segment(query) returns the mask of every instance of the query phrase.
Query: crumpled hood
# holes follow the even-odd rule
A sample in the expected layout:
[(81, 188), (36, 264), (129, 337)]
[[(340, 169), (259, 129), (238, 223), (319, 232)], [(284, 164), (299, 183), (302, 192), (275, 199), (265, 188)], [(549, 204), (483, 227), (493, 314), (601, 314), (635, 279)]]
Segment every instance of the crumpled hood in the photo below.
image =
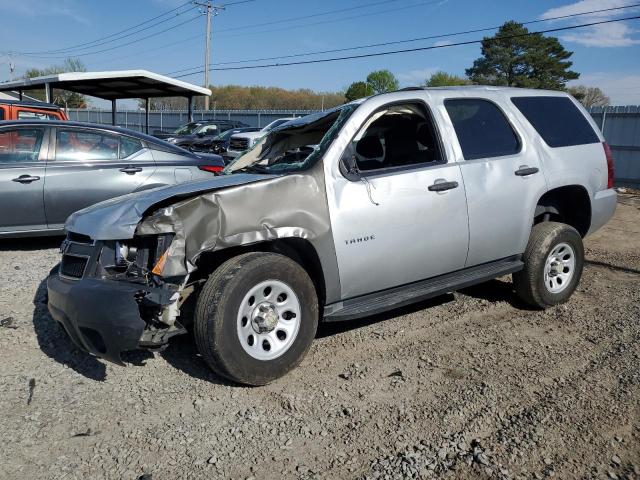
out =
[(96, 240), (116, 240), (133, 238), (137, 225), (149, 209), (155, 205), (166, 200), (188, 197), (192, 195), (255, 182), (275, 177), (271, 175), (265, 175), (238, 173), (230, 175), (224, 175), (210, 179), (188, 182), (129, 194), (104, 201), (76, 212), (69, 216), (65, 225), (65, 230), (89, 236)]

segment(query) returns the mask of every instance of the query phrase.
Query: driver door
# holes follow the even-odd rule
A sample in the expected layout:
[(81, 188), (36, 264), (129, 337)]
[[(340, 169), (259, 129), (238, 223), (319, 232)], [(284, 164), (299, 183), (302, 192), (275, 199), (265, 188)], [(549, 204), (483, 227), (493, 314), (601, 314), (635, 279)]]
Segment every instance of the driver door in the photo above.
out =
[(396, 103), (379, 107), (363, 105), (359, 108), (369, 108), (366, 119), (343, 153), (357, 167), (350, 172), (341, 167), (341, 172), (334, 172), (328, 194), (331, 222), (338, 265), (343, 300), (349, 298), (407, 284), (462, 269), (465, 264), (469, 240), (467, 206), (461, 172), (457, 163), (447, 162), (431, 112), (424, 103), (412, 100), (404, 104)]
[(66, 127), (57, 127), (55, 134), (55, 147), (47, 166), (47, 176), (44, 192), (44, 197), (46, 217), (49, 228), (61, 229), (70, 213), (108, 199), (135, 191), (152, 175), (156, 167), (150, 152), (144, 148), (140, 140), (104, 130)]

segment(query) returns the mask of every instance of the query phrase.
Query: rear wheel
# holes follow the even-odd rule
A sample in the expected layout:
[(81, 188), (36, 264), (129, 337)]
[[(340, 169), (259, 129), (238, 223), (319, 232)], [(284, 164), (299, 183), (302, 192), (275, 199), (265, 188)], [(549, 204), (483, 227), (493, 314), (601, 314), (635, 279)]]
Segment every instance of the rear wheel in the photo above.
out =
[(315, 336), (318, 320), (318, 301), (313, 283), (304, 269), (294, 261), (282, 255), (270, 253), (247, 253), (231, 259), (218, 268), (205, 283), (197, 302), (195, 320), (195, 336), (198, 349), (209, 366), (219, 374), (236, 382), (251, 385), (264, 385), (282, 376), (299, 364), (308, 350)]
[(523, 270), (514, 274), (513, 278), (516, 291), (520, 298), (535, 307), (544, 308), (566, 302), (570, 297), (579, 283), (584, 263), (584, 249), (581, 236), (572, 226), (555, 222), (543, 222), (534, 226), (523, 258), (525, 265)]

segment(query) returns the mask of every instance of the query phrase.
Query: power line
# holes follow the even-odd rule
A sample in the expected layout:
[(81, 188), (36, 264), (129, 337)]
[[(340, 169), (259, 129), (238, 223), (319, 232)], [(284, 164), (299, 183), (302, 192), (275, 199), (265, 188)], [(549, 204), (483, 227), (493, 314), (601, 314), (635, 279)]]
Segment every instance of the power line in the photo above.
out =
[[(253, 69), (310, 64), (323, 63), (346, 60), (373, 57), (439, 49), (481, 43), (483, 39), (472, 40), (442, 45), (437, 45), (426, 47), (419, 47), (399, 50), (347, 56), (294, 62), (266, 64), (248, 66), (234, 67), (213, 68), (210, 70), (219, 71)], [(543, 30), (521, 34), (496, 37), (490, 40), (499, 40), (523, 37), (547, 33), (577, 29), (597, 25), (640, 19), (640, 16), (635, 16), (576, 25)], [(197, 74), (204, 72), (200, 71), (174, 77), (175, 78), (180, 78)]]
[(220, 32), (237, 30), (256, 27), (301, 20), (303, 19), (329, 15), (335, 13), (339, 13), (356, 10), (362, 8), (372, 7), (378, 5), (392, 3), (400, 1), (401, 0), (384, 0), (381, 1), (345, 8), (312, 14), (273, 21), (227, 28), (217, 30)]
[[(112, 38), (139, 27), (147, 24), (181, 9), (185, 6), (191, 4), (191, 0), (181, 4), (181, 5), (140, 23), (104, 37), (101, 37), (92, 41), (79, 44), (60, 49), (55, 50), (28, 52), (16, 52), (17, 54), (24, 55), (55, 53), (61, 53), (66, 51), (73, 50), (89, 45), (94, 46), (99, 46), (97, 45), (92, 45), (98, 42)], [(161, 23), (172, 19), (170, 18), (157, 23)], [(152, 27), (146, 27), (144, 30)], [(115, 42), (116, 39), (110, 40)]]
[[(197, 15), (182, 22), (167, 28), (140, 38), (133, 40), (123, 44), (110, 47), (99, 50), (94, 51), (85, 53), (74, 54), (73, 57), (81, 57), (94, 55), (121, 48), (126, 47), (133, 44), (162, 34), (198, 19), (201, 15)], [(34, 56), (34, 58), (57, 59), (64, 58), (68, 58), (68, 54), (63, 56)]]
[[(340, 52), (386, 46), (452, 37), (457, 36), (494, 30), (500, 28), (500, 26), (494, 26), (463, 31), (452, 33), (440, 34), (423, 37), (364, 45), (319, 51), (310, 52), (278, 56), (223, 62), (217, 63), (213, 66), (229, 65), (292, 58)], [(632, 5), (595, 10), (572, 14), (553, 17), (545, 19), (531, 20), (519, 23), (526, 25), (571, 18), (581, 16), (614, 11), (630, 8), (639, 7), (640, 3)], [(171, 75), (201, 68), (199, 65), (170, 72), (166, 75)], [(195, 71), (193, 74), (199, 73)]]
[(106, 64), (113, 63), (116, 61), (134, 57), (138, 57), (141, 55), (154, 52), (154, 53), (158, 54), (145, 57), (145, 59), (157, 57), (165, 54), (165, 51), (170, 50), (183, 44), (195, 40), (204, 38), (204, 34), (200, 34), (188, 37), (181, 40), (160, 45), (152, 48), (121, 56), (116, 56), (108, 58), (104, 60), (100, 59), (99, 64)]

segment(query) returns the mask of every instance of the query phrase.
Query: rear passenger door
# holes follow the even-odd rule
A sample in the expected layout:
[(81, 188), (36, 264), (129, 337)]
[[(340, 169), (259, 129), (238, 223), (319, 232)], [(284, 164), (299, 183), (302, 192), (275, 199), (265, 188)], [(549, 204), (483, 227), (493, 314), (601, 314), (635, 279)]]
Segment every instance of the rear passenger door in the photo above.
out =
[(525, 134), (525, 130), (514, 115), (507, 114), (497, 103), (485, 98), (456, 98), (444, 100), (444, 106), (450, 120), (458, 144), (456, 150), (467, 196), (469, 220), (469, 250), (466, 263), (468, 267), (523, 253), (530, 234), (535, 206), (538, 200), (548, 188), (541, 168), (541, 161), (529, 138)]
[(46, 224), (43, 199), (43, 188), (45, 181), (45, 165), (44, 158), (46, 154), (48, 129), (44, 126), (32, 126), (25, 126), (0, 128), (0, 233), (39, 230), (46, 230)]
[(57, 127), (55, 134), (55, 147), (47, 166), (47, 177), (44, 192), (45, 211), (49, 228), (62, 228), (66, 219), (71, 213), (104, 200), (132, 192), (142, 185), (153, 173), (156, 167), (150, 152), (145, 148), (139, 139), (113, 133), (105, 130), (76, 127)]

